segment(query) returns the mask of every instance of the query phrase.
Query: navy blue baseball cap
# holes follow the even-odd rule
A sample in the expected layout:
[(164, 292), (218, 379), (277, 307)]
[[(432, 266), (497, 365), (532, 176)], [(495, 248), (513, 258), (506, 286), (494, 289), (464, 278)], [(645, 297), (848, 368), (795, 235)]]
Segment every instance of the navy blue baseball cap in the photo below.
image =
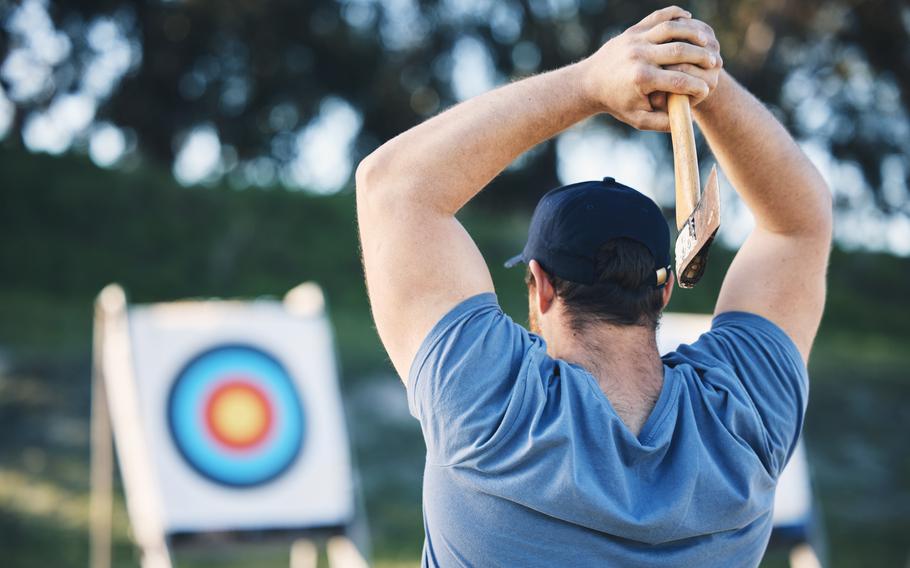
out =
[(522, 253), (508, 260), (504, 265), (510, 268), (521, 262), (528, 263), (533, 259), (537, 260), (545, 270), (563, 279), (584, 284), (593, 284), (596, 279), (596, 258), (601, 247), (614, 238), (628, 238), (642, 243), (655, 258), (654, 287), (662, 287), (668, 280), (671, 268), (669, 227), (656, 203), (638, 191), (617, 182), (609, 176), (600, 181), (590, 181), (566, 185), (547, 192), (540, 200), (532, 216), (527, 242)]

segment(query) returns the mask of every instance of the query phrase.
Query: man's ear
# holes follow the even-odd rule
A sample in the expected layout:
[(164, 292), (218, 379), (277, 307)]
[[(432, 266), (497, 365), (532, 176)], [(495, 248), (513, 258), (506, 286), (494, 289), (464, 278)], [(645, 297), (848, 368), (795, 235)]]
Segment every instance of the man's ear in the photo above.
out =
[(555, 299), (555, 289), (552, 284), (548, 275), (537, 261), (532, 259), (529, 263), (529, 268), (533, 277), (536, 296), (535, 300), (538, 304), (538, 307), (541, 314), (546, 313), (551, 307)]
[(662, 309), (666, 308), (671, 298), (673, 290), (675, 286), (675, 274), (671, 271), (662, 291), (663, 303)]

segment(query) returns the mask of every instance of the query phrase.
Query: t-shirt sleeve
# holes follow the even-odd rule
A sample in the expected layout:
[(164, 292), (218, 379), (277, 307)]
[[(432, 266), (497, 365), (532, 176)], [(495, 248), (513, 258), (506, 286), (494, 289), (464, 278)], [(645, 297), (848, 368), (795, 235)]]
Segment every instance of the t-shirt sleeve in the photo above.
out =
[(505, 437), (521, 412), (525, 386), (521, 378), (521, 369), (529, 350), (542, 342), (502, 312), (493, 293), (486, 293), (469, 298), (454, 308), (437, 323), (423, 342), (412, 364), (408, 379), (408, 403), (411, 414), (420, 421), (427, 449), (427, 460), (436, 465), (452, 465), (475, 457), (493, 447)]
[(731, 367), (732, 373), (713, 374), (708, 372), (703, 376), (710, 380), (714, 377), (727, 376), (737, 383), (732, 387), (744, 392), (757, 413), (761, 431), (762, 447), (757, 448), (759, 455), (773, 475), (780, 474), (793, 452), (801, 431), (808, 398), (808, 377), (806, 367), (795, 344), (783, 330), (768, 319), (755, 314), (743, 312), (725, 312), (713, 318), (711, 331), (703, 335), (689, 347), (680, 347), (680, 353), (696, 359), (703, 353)]

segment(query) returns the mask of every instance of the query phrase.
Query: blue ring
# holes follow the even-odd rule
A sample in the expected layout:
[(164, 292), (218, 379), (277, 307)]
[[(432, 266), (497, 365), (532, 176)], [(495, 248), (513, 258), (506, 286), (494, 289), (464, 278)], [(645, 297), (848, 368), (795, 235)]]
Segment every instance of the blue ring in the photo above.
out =
[[(305, 417), (297, 390), (286, 368), (273, 356), (254, 346), (242, 344), (223, 344), (200, 353), (194, 357), (181, 369), (173, 383), (168, 398), (168, 422), (171, 435), (180, 454), (195, 471), (204, 477), (223, 485), (233, 487), (251, 487), (272, 481), (290, 468), (301, 453), (305, 431)], [(272, 425), (266, 439), (256, 448), (242, 452), (234, 452), (222, 447), (211, 436), (205, 423), (205, 404), (211, 391), (225, 380), (237, 374), (246, 377), (262, 389), (272, 405)]]

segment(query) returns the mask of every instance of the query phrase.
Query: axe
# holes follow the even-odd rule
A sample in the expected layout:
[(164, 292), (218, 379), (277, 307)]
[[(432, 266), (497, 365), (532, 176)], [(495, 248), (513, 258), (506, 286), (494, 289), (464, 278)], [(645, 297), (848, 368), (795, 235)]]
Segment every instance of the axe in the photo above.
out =
[(689, 96), (669, 93), (667, 101), (674, 159), (677, 227), (679, 232), (675, 246), (676, 272), (680, 288), (693, 288), (704, 273), (709, 248), (719, 227), (720, 221), (719, 195), (716, 166), (712, 166), (704, 191), (700, 194), (700, 183)]

